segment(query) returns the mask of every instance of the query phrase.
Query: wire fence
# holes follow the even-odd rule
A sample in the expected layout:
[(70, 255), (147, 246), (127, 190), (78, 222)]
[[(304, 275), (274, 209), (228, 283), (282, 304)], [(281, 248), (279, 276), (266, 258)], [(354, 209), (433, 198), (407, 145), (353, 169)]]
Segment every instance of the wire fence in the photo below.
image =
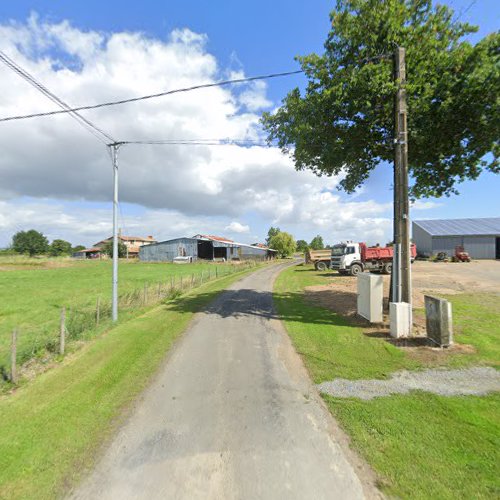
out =
[[(57, 356), (64, 356), (68, 349), (76, 348), (78, 342), (85, 342), (105, 331), (112, 323), (111, 319), (112, 315), (111, 300), (104, 299), (98, 294), (93, 304), (88, 303), (83, 305), (64, 307), (58, 312), (59, 328), (54, 329), (53, 322), (51, 326), (42, 326), (36, 331), (24, 331), (20, 328), (14, 328), (11, 333), (11, 345), (0, 349), (0, 381), (18, 383), (19, 368), (37, 361), (44, 363)], [(131, 317), (142, 309), (179, 298), (186, 293), (211, 281), (256, 267), (260, 264), (252, 260), (237, 264), (224, 264), (196, 273), (175, 276), (173, 275), (159, 281), (145, 282), (141, 287), (119, 294), (119, 310)]]

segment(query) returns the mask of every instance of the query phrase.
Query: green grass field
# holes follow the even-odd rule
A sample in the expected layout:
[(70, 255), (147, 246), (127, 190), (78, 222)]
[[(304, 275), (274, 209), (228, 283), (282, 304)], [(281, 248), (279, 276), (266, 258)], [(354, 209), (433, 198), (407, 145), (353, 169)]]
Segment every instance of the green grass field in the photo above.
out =
[[(186, 327), (195, 312), (205, 306), (223, 289), (249, 271), (243, 271), (213, 281), (192, 290), (187, 295), (153, 308), (138, 317), (118, 325), (85, 346), (55, 368), (41, 375), (31, 383), (21, 387), (12, 395), (0, 397), (0, 497), (7, 499), (49, 499), (61, 496), (92, 466), (97, 452), (110, 436), (126, 415), (126, 409), (151, 378), (173, 343)], [(169, 267), (158, 266), (156, 272), (165, 272)], [(183, 272), (190, 266), (179, 266), (177, 272)], [(154, 265), (148, 271), (154, 276)], [(131, 264), (129, 273), (136, 272)]]
[[(353, 446), (372, 466), (380, 478), (380, 488), (391, 497), (420, 499), (498, 498), (500, 494), (500, 396), (495, 394), (484, 397), (442, 397), (422, 392), (413, 392), (408, 395), (377, 398), (370, 401), (324, 397), (328, 407), (352, 439)], [(425, 364), (412, 358), (383, 339), (364, 336), (362, 328), (354, 326), (334, 312), (314, 305), (304, 299), (304, 286), (323, 284), (342, 277), (328, 277), (307, 266), (299, 266), (282, 271), (275, 284), (276, 305), (297, 351), (301, 354), (314, 382), (318, 383), (338, 377), (353, 379), (372, 378), (384, 378), (396, 370), (425, 368)], [(448, 297), (453, 305), (455, 337), (456, 342), (473, 345), (476, 352), (444, 357), (443, 366), (485, 365), (498, 366), (500, 331), (500, 301), (498, 296), (486, 295)]]
[[(0, 365), (6, 366), (8, 360), (11, 332), (13, 328), (18, 328), (18, 359), (22, 364), (39, 350), (57, 338), (61, 307), (68, 307), (68, 320), (83, 323), (92, 317), (92, 312), (95, 308), (97, 297), (101, 297), (103, 311), (109, 313), (111, 290), (111, 261), (77, 261), (69, 259), (30, 259), (26, 257), (0, 257), (0, 361)], [(152, 291), (158, 282), (170, 283), (173, 277), (178, 284), (181, 276), (186, 280), (190, 280), (193, 273), (198, 277), (202, 271), (207, 275), (209, 269), (214, 275), (216, 265), (212, 263), (195, 263), (188, 265), (179, 265), (168, 263), (144, 263), (132, 260), (121, 260), (119, 267), (119, 291), (121, 295), (134, 290), (142, 290), (145, 283), (151, 284)], [(235, 267), (228, 264), (216, 264), (219, 270), (231, 270)], [(77, 318), (78, 310), (87, 312), (86, 319), (81, 313)], [(124, 311), (123, 316), (126, 320), (130, 316)]]

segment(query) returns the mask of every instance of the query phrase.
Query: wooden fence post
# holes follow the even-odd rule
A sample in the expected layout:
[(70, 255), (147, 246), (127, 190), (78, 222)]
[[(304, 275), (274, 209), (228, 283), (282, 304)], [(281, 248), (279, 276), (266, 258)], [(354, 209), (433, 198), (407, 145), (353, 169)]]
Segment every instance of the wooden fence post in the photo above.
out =
[(143, 305), (146, 305), (147, 303), (147, 281), (144, 285), (144, 290), (143, 301)]
[(162, 299), (161, 298), (161, 282), (159, 282), (158, 285), (158, 300)]
[(100, 296), (98, 296), (96, 302), (96, 326), (99, 326), (100, 320)]
[(180, 276), (180, 288), (182, 292), (183, 289), (183, 278), (184, 277)]
[(171, 279), (171, 290), (173, 290), (174, 286), (174, 276), (172, 276)]
[(11, 345), (11, 375), (10, 379), (12, 383), (17, 384), (17, 330), (15, 327), (12, 332)]
[(64, 356), (65, 348), (65, 334), (66, 330), (65, 326), (66, 318), (66, 309), (64, 306), (61, 310), (60, 325), (60, 354)]

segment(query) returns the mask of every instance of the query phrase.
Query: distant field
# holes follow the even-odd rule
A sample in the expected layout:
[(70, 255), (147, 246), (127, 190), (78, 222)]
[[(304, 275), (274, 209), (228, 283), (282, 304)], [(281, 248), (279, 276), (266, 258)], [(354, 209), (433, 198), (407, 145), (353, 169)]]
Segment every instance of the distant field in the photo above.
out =
[[(61, 307), (65, 307), (74, 311), (94, 308), (98, 295), (102, 299), (103, 307), (108, 307), (111, 294), (111, 261), (76, 261), (69, 259), (31, 259), (24, 257), (5, 257), (0, 259), (0, 366), (5, 365), (8, 359), (11, 332), (14, 327), (19, 329), (19, 360), (24, 361), (36, 346), (44, 345), (48, 339), (55, 338), (57, 334)], [(179, 265), (167, 263), (146, 263), (122, 260), (119, 267), (119, 288), (120, 294), (142, 289), (145, 284), (170, 283), (172, 276), (178, 283), (181, 276), (186, 280), (193, 274), (197, 277), (203, 272), (210, 270), (214, 274), (216, 265), (212, 263), (195, 263), (187, 265)], [(227, 270), (232, 264), (217, 264), (218, 270)]]

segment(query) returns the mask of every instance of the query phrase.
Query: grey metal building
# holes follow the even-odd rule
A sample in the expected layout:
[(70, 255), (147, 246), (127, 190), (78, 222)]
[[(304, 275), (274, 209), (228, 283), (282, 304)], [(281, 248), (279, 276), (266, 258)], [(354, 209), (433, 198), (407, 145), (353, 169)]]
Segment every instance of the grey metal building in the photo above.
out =
[(200, 259), (207, 260), (222, 260), (227, 261), (245, 259), (258, 259), (263, 260), (273, 257), (277, 253), (273, 250), (252, 245), (243, 244), (215, 236), (196, 235), (190, 238), (182, 237), (156, 243), (140, 247), (139, 254), (140, 261), (157, 262), (171, 262), (178, 257), (189, 257), (193, 261)]
[(418, 254), (428, 256), (435, 255), (440, 252), (446, 252), (450, 257), (454, 255), (456, 246), (461, 246), (475, 259), (500, 259), (500, 217), (495, 218), (458, 219), (440, 220), (426, 220), (414, 221), (412, 225), (412, 234), (413, 240), (417, 247)]

